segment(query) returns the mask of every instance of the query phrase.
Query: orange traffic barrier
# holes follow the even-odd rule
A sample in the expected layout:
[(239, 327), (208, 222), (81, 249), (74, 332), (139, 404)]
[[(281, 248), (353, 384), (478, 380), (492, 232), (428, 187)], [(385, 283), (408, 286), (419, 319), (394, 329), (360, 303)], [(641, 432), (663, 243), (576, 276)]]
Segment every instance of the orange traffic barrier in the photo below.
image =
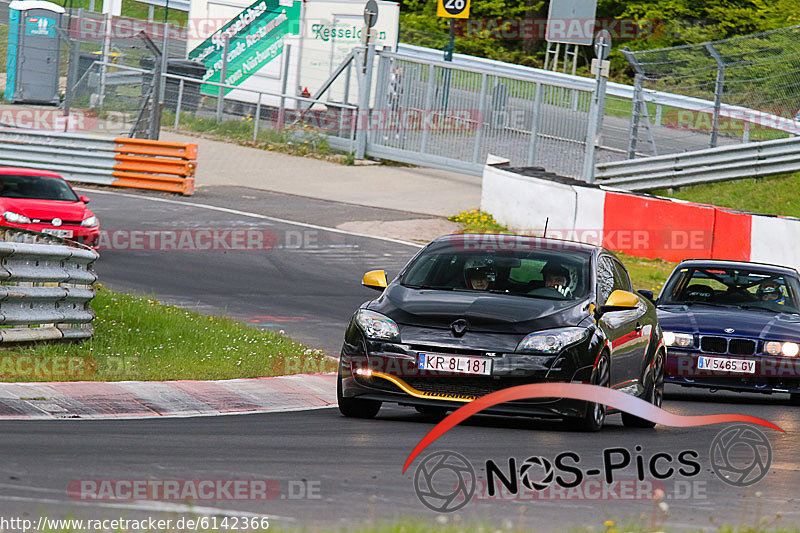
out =
[(112, 173), (116, 180), (111, 184), (115, 186), (146, 189), (192, 195), (194, 191), (194, 176), (197, 163), (197, 145), (192, 143), (163, 142), (145, 139), (117, 138), (115, 150), (117, 153), (114, 157), (117, 162)]

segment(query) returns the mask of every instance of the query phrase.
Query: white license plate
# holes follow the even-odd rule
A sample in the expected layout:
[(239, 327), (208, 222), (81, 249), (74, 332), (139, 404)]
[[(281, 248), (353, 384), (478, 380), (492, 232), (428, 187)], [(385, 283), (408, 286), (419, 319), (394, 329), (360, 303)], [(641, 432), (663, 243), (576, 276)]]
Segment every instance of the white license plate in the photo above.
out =
[(418, 368), (422, 370), (431, 370), (436, 371), (478, 375), (491, 375), (492, 365), (492, 360), (487, 358), (467, 356), (450, 355), (418, 353)]
[(747, 360), (724, 358), (705, 357), (701, 356), (698, 359), (698, 369), (704, 370), (724, 371), (742, 373), (755, 373), (755, 361), (751, 360)]
[(56, 229), (48, 228), (43, 228), (40, 232), (47, 234), (63, 238), (69, 238), (73, 237), (73, 230)]

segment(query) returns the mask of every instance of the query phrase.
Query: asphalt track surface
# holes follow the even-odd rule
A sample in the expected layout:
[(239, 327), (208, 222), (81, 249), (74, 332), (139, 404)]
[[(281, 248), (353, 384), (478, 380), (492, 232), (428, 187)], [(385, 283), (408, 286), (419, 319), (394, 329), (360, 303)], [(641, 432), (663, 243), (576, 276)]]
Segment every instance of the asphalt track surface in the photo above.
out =
[[(668, 387), (665, 408), (679, 414), (742, 413), (762, 417), (784, 428), (785, 433), (764, 429), (772, 448), (772, 462), (766, 476), (756, 485), (738, 489), (722, 482), (710, 468), (709, 451), (712, 440), (724, 426), (638, 430), (622, 427), (619, 415), (612, 415), (601, 434), (568, 432), (560, 423), (520, 418), (476, 417), (450, 431), (424, 451), (404, 475), (401, 468), (411, 450), (438, 420), (398, 406), (384, 406), (376, 420), (345, 419), (334, 409), (272, 414), (160, 420), (72, 421), (0, 421), (0, 447), (3, 459), (0, 474), (0, 517), (49, 518), (178, 518), (196, 515), (271, 517), (272, 526), (347, 526), (402, 519), (434, 521), (439, 515), (421, 505), (413, 489), (414, 470), (430, 452), (448, 450), (461, 453), (473, 464), (478, 478), (484, 478), (486, 461), (492, 459), (506, 471), (511, 456), (520, 464), (533, 455), (552, 460), (564, 450), (578, 453), (582, 470), (603, 469), (603, 449), (625, 446), (633, 457), (631, 465), (615, 472), (616, 485), (598, 493), (588, 483), (579, 494), (549, 493), (554, 498), (532, 501), (527, 494), (516, 500), (474, 500), (456, 513), (462, 521), (480, 521), (502, 527), (505, 522), (527, 529), (560, 531), (590, 525), (602, 530), (604, 520), (633, 521), (657, 528), (702, 528), (727, 523), (756, 525), (762, 518), (785, 526), (800, 523), (796, 489), (800, 485), (798, 408), (786, 405), (784, 397), (698, 392)], [(358, 286), (361, 272), (384, 265), (390, 271), (414, 253), (412, 246), (346, 235), (345, 243), (356, 246), (341, 258), (332, 252), (306, 253), (277, 248), (262, 254), (246, 252), (106, 252), (98, 267), (102, 279), (116, 288), (149, 292), (165, 300), (189, 303), (202, 310), (227, 310), (232, 316), (302, 316), (306, 319), (282, 324), (287, 332), (322, 346), (341, 343), (341, 329), (355, 305), (371, 296)], [(346, 219), (371, 219), (365, 215), (411, 216), (251, 191), (219, 190), (174, 204), (95, 193), (92, 204), (106, 228), (248, 227), (257, 223), (278, 232), (299, 227), (190, 206), (199, 202), (332, 226)], [(83, 501), (67, 493), (71, 482), (85, 480), (267, 479), (276, 481), (280, 494), (268, 501), (218, 500), (185, 505), (178, 501)], [(624, 486), (637, 477), (635, 456), (642, 455), (645, 465), (657, 451), (676, 455), (687, 450), (696, 451), (701, 468), (695, 477), (676, 476), (663, 482), (667, 515), (643, 491), (636, 500)], [(735, 453), (740, 462), (749, 459), (750, 449), (740, 444)], [(252, 196), (251, 205), (236, 205), (235, 194)], [(312, 498), (295, 498), (301, 487), (312, 491)], [(594, 484), (602, 477), (589, 475)]]

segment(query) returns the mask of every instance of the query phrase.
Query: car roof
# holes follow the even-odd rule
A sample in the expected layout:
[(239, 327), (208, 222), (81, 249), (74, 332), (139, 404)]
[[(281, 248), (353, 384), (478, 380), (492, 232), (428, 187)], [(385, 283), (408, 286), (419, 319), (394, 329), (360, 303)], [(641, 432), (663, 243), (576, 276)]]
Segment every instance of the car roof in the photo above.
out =
[(54, 177), (64, 179), (61, 175), (55, 172), (47, 170), (16, 167), (0, 167), (0, 175), (26, 175), (33, 176)]
[(676, 270), (683, 267), (712, 267), (727, 268), (750, 269), (757, 268), (764, 271), (793, 275), (797, 277), (800, 276), (797, 270), (791, 267), (786, 266), (755, 262), (726, 260), (702, 259), (692, 259), (682, 261), (676, 266)]
[(455, 246), (468, 246), (483, 245), (489, 249), (506, 250), (512, 250), (514, 244), (533, 249), (538, 248), (552, 250), (565, 250), (582, 253), (589, 255), (597, 251), (603, 251), (610, 253), (602, 247), (574, 241), (548, 238), (525, 235), (481, 233), (463, 233), (442, 236), (432, 241), (432, 243), (448, 243)]

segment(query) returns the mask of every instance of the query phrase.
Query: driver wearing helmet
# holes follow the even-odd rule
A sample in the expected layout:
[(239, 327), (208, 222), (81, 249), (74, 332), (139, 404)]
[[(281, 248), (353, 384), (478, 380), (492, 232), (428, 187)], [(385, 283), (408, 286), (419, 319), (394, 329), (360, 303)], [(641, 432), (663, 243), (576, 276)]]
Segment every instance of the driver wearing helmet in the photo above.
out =
[(762, 301), (780, 304), (784, 304), (784, 298), (779, 285), (775, 280), (769, 279), (761, 282), (756, 292), (758, 299)]
[(488, 290), (490, 287), (493, 280), (493, 274), (488, 267), (473, 267), (465, 269), (465, 279), (467, 287), (474, 290)]
[(568, 290), (570, 278), (568, 270), (561, 265), (550, 262), (542, 269), (546, 288), (551, 288), (556, 290), (563, 295)]

